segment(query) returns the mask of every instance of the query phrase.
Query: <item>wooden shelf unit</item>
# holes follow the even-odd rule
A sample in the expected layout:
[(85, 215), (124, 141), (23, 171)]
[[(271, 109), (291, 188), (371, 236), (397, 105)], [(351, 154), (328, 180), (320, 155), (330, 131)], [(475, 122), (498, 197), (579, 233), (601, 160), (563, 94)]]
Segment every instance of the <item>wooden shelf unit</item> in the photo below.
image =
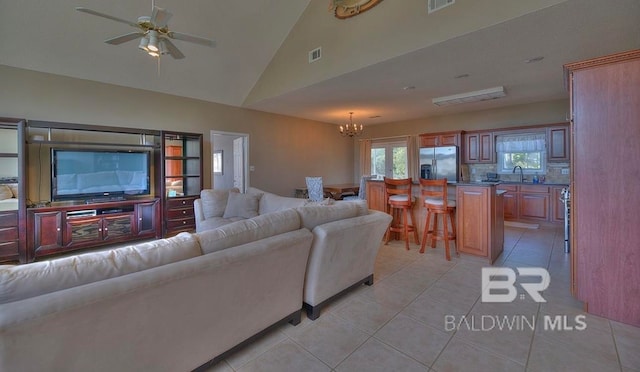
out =
[(171, 236), (186, 231), (195, 231), (195, 218), (193, 206), (194, 200), (200, 197), (200, 193), (203, 187), (203, 168), (202, 164), (203, 144), (203, 134), (166, 131), (162, 131), (161, 156), (159, 160), (161, 165), (161, 180), (158, 184), (159, 188), (158, 193), (163, 199), (163, 236)]

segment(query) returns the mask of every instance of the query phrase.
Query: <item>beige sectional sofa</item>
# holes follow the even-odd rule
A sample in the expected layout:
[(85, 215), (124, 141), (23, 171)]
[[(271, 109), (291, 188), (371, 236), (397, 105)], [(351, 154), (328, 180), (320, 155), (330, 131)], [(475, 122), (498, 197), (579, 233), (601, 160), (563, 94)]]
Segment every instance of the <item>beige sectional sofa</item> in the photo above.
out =
[(392, 218), (388, 214), (368, 209), (366, 200), (333, 202), (329, 199), (319, 202), (310, 202), (305, 199), (285, 197), (277, 195), (251, 187), (246, 194), (240, 194), (237, 189), (223, 190), (204, 190), (200, 198), (194, 202), (197, 231), (205, 231), (241, 220), (251, 220), (257, 216), (266, 215), (283, 210), (295, 209), (301, 217), (302, 226), (307, 228), (313, 233), (313, 242), (305, 276), (304, 295), (304, 306), (310, 319), (314, 320), (319, 317), (321, 308), (337, 296), (352, 288), (364, 284), (372, 285), (375, 259), (383, 236)]
[[(246, 195), (238, 197), (228, 191), (224, 206), (196, 202), (196, 210), (204, 216), (211, 207), (230, 212), (225, 218), (223, 211), (217, 226), (204, 229), (200, 220), (198, 232), (107, 251), (95, 252), (18, 266), (0, 265), (0, 371), (186, 371), (211, 365), (239, 346), (281, 322), (299, 323), (303, 304), (311, 320), (318, 317), (320, 308), (334, 297), (356, 285), (372, 283), (374, 262), (384, 233), (391, 219), (388, 214), (367, 210), (365, 202), (309, 203), (302, 199), (286, 198), (252, 188)], [(247, 205), (257, 203), (252, 217), (231, 216), (247, 213)]]
[(285, 210), (198, 234), (183, 233), (175, 237), (108, 251), (92, 253), (17, 266), (0, 266), (0, 371), (188, 371), (199, 367), (276, 324), (284, 321), (299, 322), (302, 302), (304, 279), (312, 235), (302, 224), (299, 215), (293, 210)]

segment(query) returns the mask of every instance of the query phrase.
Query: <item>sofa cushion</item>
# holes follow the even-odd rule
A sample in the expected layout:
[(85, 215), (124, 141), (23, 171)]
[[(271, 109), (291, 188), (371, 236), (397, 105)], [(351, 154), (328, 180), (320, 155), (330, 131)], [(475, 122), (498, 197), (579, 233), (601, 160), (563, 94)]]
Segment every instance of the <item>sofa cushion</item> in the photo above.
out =
[(10, 199), (13, 198), (13, 194), (11, 190), (8, 186), (4, 184), (0, 184), (0, 200)]
[(107, 251), (96, 252), (22, 265), (12, 266), (0, 266), (0, 304), (33, 297), (40, 295), (120, 276), (195, 257), (202, 254), (198, 241), (192, 234), (182, 233), (167, 239), (157, 240)]
[(358, 208), (356, 203), (348, 202), (343, 202), (325, 206), (317, 206), (313, 205), (296, 208), (296, 210), (300, 216), (302, 226), (312, 231), (315, 226), (330, 222), (348, 218), (356, 217), (358, 214)]
[(203, 253), (206, 254), (280, 234), (295, 230), (300, 229), (300, 219), (298, 213), (292, 209), (285, 210), (261, 215), (256, 217), (227, 224), (213, 230), (203, 231), (195, 234), (198, 240)]
[(200, 196), (201, 196), (202, 208), (205, 219), (213, 217), (222, 217), (225, 211), (229, 194), (230, 192), (234, 192), (238, 193), (240, 189), (234, 188), (230, 189), (206, 189), (202, 190)]
[(355, 200), (345, 200), (337, 201), (337, 203), (351, 203), (355, 205), (356, 205), (358, 211), (357, 216), (363, 216), (368, 214), (369, 212), (367, 200), (363, 200), (359, 199)]
[(246, 193), (255, 194), (262, 194), (259, 204), (258, 212), (260, 215), (277, 211), (300, 207), (304, 205), (308, 202), (308, 200), (299, 198), (287, 197), (280, 196), (272, 193), (266, 192), (256, 188), (249, 188)]
[(224, 219), (235, 217), (250, 218), (258, 216), (258, 210), (261, 194), (247, 194), (234, 192), (230, 192), (228, 198), (227, 204), (223, 216)]

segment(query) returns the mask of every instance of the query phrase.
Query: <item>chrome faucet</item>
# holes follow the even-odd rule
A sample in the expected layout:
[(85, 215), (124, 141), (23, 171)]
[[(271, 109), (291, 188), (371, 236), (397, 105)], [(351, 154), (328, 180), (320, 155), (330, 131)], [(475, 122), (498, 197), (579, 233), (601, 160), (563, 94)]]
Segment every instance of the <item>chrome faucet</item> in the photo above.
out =
[(521, 166), (518, 165), (513, 168), (513, 172), (511, 173), (515, 173), (517, 168), (521, 169), (520, 170), (520, 183), (523, 183), (523, 171)]

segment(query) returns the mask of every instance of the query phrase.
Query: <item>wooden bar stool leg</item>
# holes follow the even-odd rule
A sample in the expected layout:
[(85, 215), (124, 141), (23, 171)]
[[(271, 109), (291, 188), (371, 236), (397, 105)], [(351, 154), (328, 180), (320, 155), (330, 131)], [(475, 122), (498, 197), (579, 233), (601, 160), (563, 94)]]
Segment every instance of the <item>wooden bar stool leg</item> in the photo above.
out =
[(431, 216), (431, 212), (432, 211), (428, 210), (427, 211), (426, 221), (424, 226), (423, 237), (422, 239), (420, 253), (424, 253), (426, 244), (429, 234), (430, 222)]
[(407, 208), (403, 208), (403, 225), (405, 237), (405, 246), (406, 250), (409, 250), (409, 232), (408, 213)]
[(445, 253), (447, 261), (451, 261), (450, 252), (449, 242), (448, 223), (446, 216), (443, 216), (442, 220), (443, 224), (443, 234), (445, 249)]
[(418, 245), (420, 244), (419, 235), (417, 227), (415, 215), (413, 208), (410, 209), (411, 219), (411, 225), (413, 229), (414, 235), (414, 239), (416, 244)]
[(434, 213), (433, 223), (433, 227), (431, 235), (431, 248), (436, 248), (437, 233), (438, 223), (438, 218), (439, 214), (438, 213)]
[(454, 240), (456, 257), (457, 256), (459, 256), (458, 246), (456, 238), (457, 238), (456, 232), (455, 215), (455, 209), (449, 213), (452, 229), (452, 240)]

